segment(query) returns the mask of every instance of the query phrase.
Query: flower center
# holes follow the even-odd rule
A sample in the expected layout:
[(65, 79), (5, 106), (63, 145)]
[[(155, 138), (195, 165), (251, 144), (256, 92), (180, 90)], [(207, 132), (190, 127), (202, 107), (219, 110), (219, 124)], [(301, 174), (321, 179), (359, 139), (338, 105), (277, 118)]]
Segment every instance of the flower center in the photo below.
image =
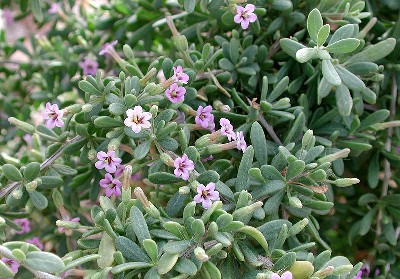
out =
[(203, 190), (201, 195), (203, 198), (207, 198), (208, 194), (208, 192), (209, 191)]

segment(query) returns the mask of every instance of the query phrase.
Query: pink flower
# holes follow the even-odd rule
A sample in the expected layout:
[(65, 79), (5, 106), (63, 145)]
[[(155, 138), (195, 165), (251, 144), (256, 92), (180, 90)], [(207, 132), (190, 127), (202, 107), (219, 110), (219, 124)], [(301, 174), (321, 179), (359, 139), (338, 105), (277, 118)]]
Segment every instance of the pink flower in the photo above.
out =
[(56, 2), (58, 3), (52, 3), (49, 9), (48, 8), (48, 13), (52, 14), (56, 14), (58, 11), (59, 8), (60, 10), (62, 3), (60, 2)]
[(202, 106), (200, 106), (198, 107), (197, 114), (195, 118), (195, 123), (200, 125), (200, 126), (204, 128), (208, 128), (210, 126), (212, 127), (214, 123), (214, 116), (211, 114), (212, 108), (210, 105), (203, 108)]
[(275, 273), (271, 274), (270, 279), (290, 279), (294, 278), (291, 276), (293, 276), (291, 272), (289, 271), (284, 272), (280, 277), (277, 273)]
[(1, 261), (7, 265), (14, 273), (17, 273), (20, 265), (18, 261), (6, 258), (2, 258)]
[(99, 55), (110, 55), (114, 53), (112, 52), (115, 52), (114, 46), (118, 43), (118, 40), (114, 40), (113, 42), (109, 43), (108, 42), (103, 45), (99, 53)]
[(90, 58), (86, 58), (78, 64), (82, 68), (84, 76), (85, 75), (96, 75), (96, 73), (98, 69), (98, 65), (97, 61), (93, 60), (91, 60)]
[(229, 120), (225, 118), (221, 118), (220, 121), (221, 129), (221, 133), (222, 135), (226, 135), (229, 141), (235, 140), (236, 139), (236, 135), (234, 131), (233, 130), (233, 126), (231, 125)]
[(115, 173), (122, 160), (120, 158), (116, 157), (115, 156), (115, 151), (110, 150), (108, 153), (101, 151), (97, 153), (97, 157), (98, 161), (94, 164), (97, 169), (103, 169), (103, 168), (109, 173)]
[(189, 171), (193, 170), (194, 168), (194, 164), (192, 160), (190, 160), (186, 154), (182, 154), (184, 155), (181, 157), (176, 158), (174, 162), (175, 169), (174, 172), (175, 176), (180, 177), (184, 180), (188, 180), (189, 176)]
[(202, 162), (205, 162), (213, 160), (213, 155), (211, 155), (207, 157), (201, 159)]
[(245, 152), (247, 148), (247, 146), (246, 142), (244, 138), (243, 132), (237, 132), (236, 135), (236, 141), (237, 149), (243, 151), (241, 152)]
[(2, 14), (4, 21), (6, 25), (11, 25), (14, 21), (14, 17), (12, 11), (8, 9), (2, 9)]
[(257, 20), (257, 16), (254, 14), (255, 6), (252, 4), (248, 4), (244, 7), (240, 6), (237, 6), (236, 10), (236, 14), (234, 17), (234, 22), (239, 24), (240, 23), (242, 28), (245, 29), (247, 29), (249, 25), (250, 22), (254, 22)]
[(23, 218), (21, 219), (16, 219), (15, 218), (14, 223), (18, 225), (23, 229), (20, 231), (16, 231), (16, 234), (20, 234), (29, 233), (31, 230), (30, 226), (30, 222), (27, 218)]
[(45, 122), (46, 127), (52, 129), (56, 127), (63, 127), (64, 123), (61, 119), (64, 113), (63, 110), (60, 110), (57, 104), (53, 104), (53, 105), (48, 102), (47, 101), (46, 106), (44, 111), (42, 111), (42, 115), (46, 123)]
[(180, 102), (184, 100), (184, 96), (186, 92), (186, 90), (185, 88), (180, 86), (176, 83), (173, 83), (165, 92), (165, 93), (167, 97), (172, 103), (176, 103)]
[(105, 176), (105, 178), (100, 180), (100, 186), (106, 189), (106, 195), (107, 197), (111, 197), (113, 195), (117, 197), (119, 197), (121, 194), (121, 187), (122, 183), (117, 179), (112, 177), (112, 175), (108, 173), (106, 173)]
[(194, 197), (194, 201), (197, 203), (201, 202), (204, 209), (207, 209), (211, 207), (213, 199), (214, 201), (219, 199), (219, 192), (215, 190), (215, 183), (210, 182), (206, 187), (202, 184), (200, 184), (197, 188), (197, 192), (198, 194)]
[(178, 67), (173, 67), (175, 82), (179, 82), (183, 84), (187, 84), (189, 79), (189, 77), (185, 72), (184, 74), (182, 66), (176, 66)]
[[(77, 224), (80, 220), (80, 218), (79, 217), (73, 218), (69, 217), (64, 221), (76, 222)], [(63, 227), (59, 227), (58, 230), (60, 233), (64, 233), (66, 229)]]
[(129, 108), (126, 112), (126, 113), (128, 117), (124, 120), (124, 124), (128, 127), (132, 127), (131, 128), (134, 133), (138, 133), (140, 132), (142, 128), (147, 129), (151, 127), (151, 123), (149, 121), (152, 117), (151, 113), (147, 112), (143, 112), (143, 110), (141, 106), (135, 106), (133, 110)]
[(26, 242), (32, 244), (36, 246), (41, 250), (43, 249), (43, 245), (40, 241), (38, 237), (33, 237), (32, 239), (26, 240)]

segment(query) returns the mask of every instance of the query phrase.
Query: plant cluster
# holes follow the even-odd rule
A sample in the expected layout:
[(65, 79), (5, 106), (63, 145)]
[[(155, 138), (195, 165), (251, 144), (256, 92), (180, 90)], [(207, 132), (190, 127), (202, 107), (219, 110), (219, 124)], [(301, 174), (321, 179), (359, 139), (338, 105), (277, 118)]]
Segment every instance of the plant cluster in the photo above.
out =
[[(326, 279), (399, 278), (400, 194), (398, 190), (400, 158), (400, 123), (397, 119), (400, 25), (398, 18), (400, 7), (396, 0), (180, 0), (176, 1), (154, 0), (72, 1), (19, 0), (1, 1), (0, 58), (0, 278), (146, 278), (189, 278)], [(13, 39), (12, 27), (26, 21), (35, 32), (43, 34)]]

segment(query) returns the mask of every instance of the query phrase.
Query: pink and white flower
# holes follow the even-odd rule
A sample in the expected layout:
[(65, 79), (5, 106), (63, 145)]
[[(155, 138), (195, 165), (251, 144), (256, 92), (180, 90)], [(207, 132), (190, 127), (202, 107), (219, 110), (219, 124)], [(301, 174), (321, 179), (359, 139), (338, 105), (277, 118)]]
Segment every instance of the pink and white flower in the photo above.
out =
[(1, 261), (7, 265), (14, 273), (17, 273), (19, 268), (20, 264), (18, 261), (6, 258), (2, 258)]
[(187, 84), (189, 80), (189, 76), (185, 73), (184, 74), (182, 66), (176, 66), (178, 67), (173, 67), (174, 75), (175, 82), (179, 82), (183, 84)]
[(14, 223), (18, 225), (23, 229), (20, 231), (16, 231), (16, 234), (22, 234), (29, 233), (31, 230), (30, 226), (30, 222), (27, 218), (23, 218), (21, 219), (16, 219), (15, 218)]
[(112, 177), (112, 175), (108, 173), (106, 173), (105, 176), (105, 178), (100, 180), (100, 186), (106, 189), (106, 196), (109, 197), (113, 196), (113, 195), (117, 197), (121, 196), (121, 188), (122, 182), (117, 179)]
[(149, 121), (152, 117), (151, 113), (147, 112), (144, 112), (142, 107), (140, 106), (135, 106), (133, 110), (129, 108), (126, 112), (126, 113), (128, 117), (124, 120), (124, 124), (128, 127), (130, 127), (134, 133), (138, 133), (140, 132), (142, 128), (147, 129), (151, 127), (151, 123)]
[(236, 139), (236, 135), (234, 131), (233, 132), (233, 127), (228, 119), (224, 118), (221, 118), (220, 120), (221, 130), (221, 134), (227, 136), (228, 140), (231, 141)]
[(43, 249), (43, 245), (40, 241), (38, 237), (33, 237), (32, 239), (26, 240), (26, 242), (32, 244), (36, 246), (41, 250)]
[(117, 165), (118, 167), (122, 161), (121, 158), (116, 157), (115, 155), (115, 151), (111, 150), (106, 153), (103, 151), (101, 151), (97, 153), (97, 157), (98, 161), (94, 164), (97, 169), (104, 169), (109, 173), (115, 173), (117, 169)]
[(174, 166), (175, 168), (174, 172), (175, 176), (180, 177), (184, 180), (188, 180), (189, 176), (189, 172), (193, 170), (194, 168), (194, 164), (192, 160), (190, 160), (186, 154), (182, 154), (184, 155), (181, 157), (176, 158), (174, 161)]
[(97, 61), (93, 60), (89, 58), (85, 58), (84, 60), (79, 63), (79, 65), (83, 71), (83, 74), (86, 75), (92, 75), (92, 76), (96, 75), (96, 73), (98, 69), (98, 65)]
[(247, 148), (247, 146), (246, 142), (244, 138), (243, 132), (241, 131), (242, 132), (237, 132), (236, 135), (236, 143), (237, 149), (243, 151), (241, 152), (245, 152)]
[[(210, 105), (205, 107), (200, 106), (198, 107), (197, 114), (195, 118), (195, 123), (200, 125), (201, 127), (206, 129), (207, 127), (215, 128), (214, 120), (214, 116), (211, 114), (212, 108)], [(213, 125), (214, 123), (214, 127)]]
[(176, 103), (181, 102), (184, 100), (184, 96), (186, 92), (186, 90), (184, 87), (180, 86), (176, 83), (173, 83), (165, 92), (166, 97), (173, 103)]
[(240, 24), (243, 29), (247, 29), (249, 26), (250, 22), (255, 22), (257, 19), (257, 17), (255, 13), (254, 14), (255, 6), (252, 4), (248, 4), (244, 7), (240, 6), (237, 6), (236, 10), (236, 14), (234, 17), (234, 22)]
[(275, 273), (271, 274), (270, 279), (292, 279), (293, 277), (292, 273), (289, 271), (284, 272), (281, 276), (279, 274)]
[(48, 13), (52, 14), (56, 14), (61, 7), (62, 3), (61, 2), (57, 2), (55, 3), (51, 3), (51, 5), (49, 9), (48, 8)]
[(64, 113), (63, 110), (60, 110), (57, 104), (52, 104), (48, 102), (47, 101), (46, 106), (44, 111), (42, 111), (42, 115), (46, 123), (45, 122), (46, 127), (52, 129), (56, 127), (63, 127), (64, 123), (62, 119)]
[(219, 200), (219, 192), (215, 190), (215, 183), (211, 182), (205, 186), (201, 183), (197, 188), (197, 192), (198, 194), (194, 197), (194, 201), (197, 203), (202, 203), (203, 208), (206, 209), (210, 208), (212, 204), (212, 201)]
[[(68, 221), (77, 223), (81, 220), (80, 219), (79, 217), (73, 218), (69, 217), (64, 221)], [(66, 229), (65, 227), (59, 227), (58, 230), (60, 233), (64, 233)]]

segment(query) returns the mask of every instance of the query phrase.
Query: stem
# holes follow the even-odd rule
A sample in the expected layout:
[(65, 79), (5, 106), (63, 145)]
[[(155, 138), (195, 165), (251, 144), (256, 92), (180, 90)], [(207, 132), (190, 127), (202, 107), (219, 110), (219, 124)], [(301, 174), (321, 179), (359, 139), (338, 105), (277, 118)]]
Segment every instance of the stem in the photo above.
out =
[[(81, 138), (80, 136), (76, 136), (69, 141), (67, 142), (63, 145), (52, 155), (50, 157), (40, 164), (40, 171), (42, 171), (48, 167), (58, 159), (62, 154), (64, 150), (67, 146), (80, 140)], [(22, 183), (20, 182), (12, 182), (14, 183), (10, 183), (2, 189), (0, 191), (0, 199), (12, 191), (16, 188)]]
[[(396, 74), (394, 72), (392, 80), (391, 105), (390, 108), (390, 121), (393, 121), (396, 113), (396, 104), (398, 91), (398, 87), (396, 78)], [(391, 171), (390, 162), (385, 159), (384, 162), (384, 177), (382, 190), (381, 199), (387, 196), (389, 183), (391, 176)], [(382, 222), (383, 214), (382, 209), (380, 206), (378, 213), (376, 231), (376, 236), (375, 243), (379, 242), (378, 241), (378, 237), (382, 234)], [(385, 150), (389, 152), (391, 151), (392, 138), (393, 134), (393, 127), (389, 127), (388, 129), (386, 142), (385, 143)]]
[(264, 117), (263, 115), (259, 114), (258, 116), (258, 120), (264, 127), (275, 142), (276, 143), (280, 145), (283, 145), (281, 141), (273, 129), (273, 128), (267, 121)]

